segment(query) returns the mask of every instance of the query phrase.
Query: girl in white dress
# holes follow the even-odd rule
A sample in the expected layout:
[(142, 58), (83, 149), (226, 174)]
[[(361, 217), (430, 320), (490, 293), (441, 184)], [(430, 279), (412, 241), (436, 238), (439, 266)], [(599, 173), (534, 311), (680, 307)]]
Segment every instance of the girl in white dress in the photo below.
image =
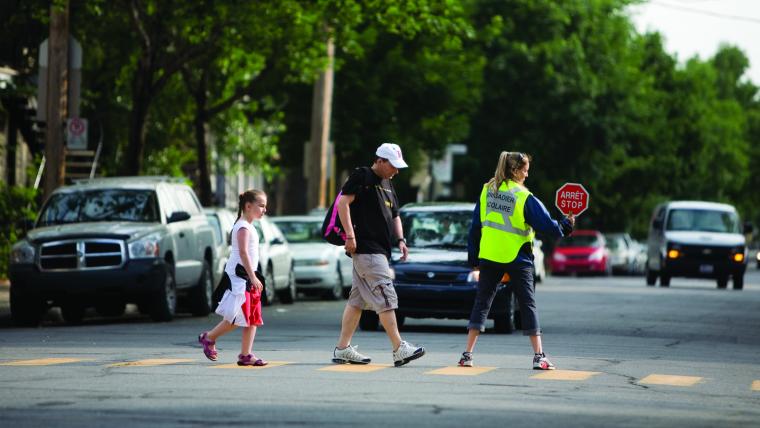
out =
[[(243, 366), (262, 366), (268, 363), (251, 353), (257, 328), (264, 323), (261, 314), (261, 294), (264, 286), (254, 273), (259, 261), (259, 238), (252, 222), (262, 217), (266, 213), (267, 197), (262, 190), (251, 189), (241, 194), (239, 198), (238, 218), (233, 227), (231, 234), (231, 255), (225, 267), (225, 273), (230, 279), (231, 287), (224, 294), (215, 312), (224, 318), (213, 329), (200, 335), (198, 340), (203, 346), (206, 357), (214, 362), (218, 359), (215, 344), (217, 338), (233, 330), (238, 326), (243, 327), (241, 350), (237, 364)], [(246, 279), (241, 272), (244, 267)]]

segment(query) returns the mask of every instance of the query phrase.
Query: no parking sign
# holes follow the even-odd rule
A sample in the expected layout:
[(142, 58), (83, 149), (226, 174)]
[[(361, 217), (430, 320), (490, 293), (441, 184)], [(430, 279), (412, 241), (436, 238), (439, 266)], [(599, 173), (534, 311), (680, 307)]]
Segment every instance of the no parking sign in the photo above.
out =
[(66, 134), (67, 136), (67, 147), (70, 149), (82, 150), (87, 149), (87, 126), (88, 128), (87, 120), (76, 117), (67, 120)]

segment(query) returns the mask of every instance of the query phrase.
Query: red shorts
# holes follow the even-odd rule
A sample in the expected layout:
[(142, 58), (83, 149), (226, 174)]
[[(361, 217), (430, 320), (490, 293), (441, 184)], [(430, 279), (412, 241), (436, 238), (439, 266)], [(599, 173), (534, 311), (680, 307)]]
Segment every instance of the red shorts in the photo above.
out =
[(258, 326), (263, 325), (263, 322), (261, 306), (261, 293), (257, 291), (250, 292), (246, 291), (245, 294), (246, 298), (245, 302), (241, 306), (243, 315), (245, 318), (249, 326)]

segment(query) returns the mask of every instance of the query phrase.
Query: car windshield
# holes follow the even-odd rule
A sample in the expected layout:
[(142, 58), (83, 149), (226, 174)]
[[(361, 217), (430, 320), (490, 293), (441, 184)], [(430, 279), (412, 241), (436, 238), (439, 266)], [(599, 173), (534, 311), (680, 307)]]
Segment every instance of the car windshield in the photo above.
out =
[(155, 192), (151, 190), (117, 189), (99, 189), (86, 191), (57, 193), (51, 196), (40, 216), (39, 226), (45, 226), (72, 223), (89, 222), (124, 221), (131, 222), (160, 222), (160, 217)]
[(606, 239), (607, 247), (611, 249), (611, 250), (615, 250), (622, 249), (624, 246), (622, 237), (614, 236), (606, 236)]
[(602, 244), (601, 240), (595, 235), (573, 235), (561, 239), (556, 246), (561, 247), (600, 247)]
[(439, 211), (417, 212), (402, 212), (401, 215), (408, 247), (429, 247), (467, 249), (468, 234), (471, 222), (472, 211)]
[(290, 243), (320, 242), (324, 242), (321, 235), (321, 220), (314, 221), (277, 221), (275, 222)]
[(736, 213), (728, 211), (705, 210), (693, 209), (673, 209), (669, 214), (666, 230), (671, 231), (698, 231), (724, 233), (740, 233), (739, 226), (739, 220)]

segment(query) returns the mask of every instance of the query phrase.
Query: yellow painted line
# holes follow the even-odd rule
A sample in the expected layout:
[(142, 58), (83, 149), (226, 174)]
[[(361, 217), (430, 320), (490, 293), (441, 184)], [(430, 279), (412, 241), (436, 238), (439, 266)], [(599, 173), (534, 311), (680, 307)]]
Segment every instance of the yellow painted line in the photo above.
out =
[(760, 380), (757, 380), (753, 381), (751, 388), (754, 391), (760, 391)]
[(423, 374), (434, 375), (463, 376), (473, 376), (482, 374), (496, 369), (496, 367), (467, 367), (451, 366), (426, 372)]
[(239, 366), (235, 363), (229, 364), (223, 364), (211, 366), (211, 368), (224, 369), (257, 369), (257, 370), (270, 368), (282, 366), (292, 364), (291, 362), (279, 361), (269, 361), (267, 365), (263, 366)]
[(546, 370), (548, 371), (543, 371), (539, 374), (530, 377), (534, 379), (569, 381), (583, 381), (588, 379), (595, 375), (599, 374), (601, 372), (583, 371), (561, 370)]
[(365, 365), (355, 364), (338, 364), (330, 366), (317, 369), (321, 371), (341, 372), (364, 373), (372, 372), (382, 370), (392, 366), (388, 365), (382, 364), (369, 364)]
[(108, 365), (107, 367), (131, 367), (136, 366), (141, 367), (156, 366), (174, 364), (181, 363), (197, 361), (192, 359), (145, 359), (142, 360), (127, 362), (116, 363)]
[(14, 361), (10, 362), (0, 363), (0, 365), (5, 366), (43, 366), (72, 363), (87, 361), (91, 361), (94, 359), (68, 358), (45, 358), (41, 359), (37, 359), (23, 360)]
[(699, 382), (704, 378), (700, 377), (686, 376), (669, 375), (651, 374), (642, 379), (639, 383), (646, 384), (676, 386), (693, 386)]

